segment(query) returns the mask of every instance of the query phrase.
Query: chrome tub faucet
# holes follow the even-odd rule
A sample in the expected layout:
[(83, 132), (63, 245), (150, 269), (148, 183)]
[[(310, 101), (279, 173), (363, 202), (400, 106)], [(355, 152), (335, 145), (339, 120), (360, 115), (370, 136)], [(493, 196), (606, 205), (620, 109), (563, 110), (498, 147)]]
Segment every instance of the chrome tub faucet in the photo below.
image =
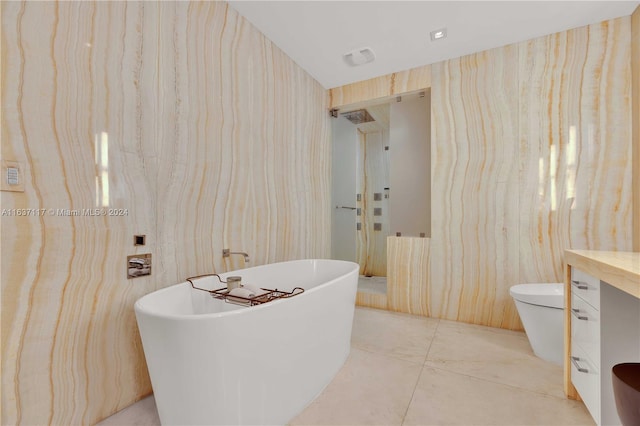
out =
[(228, 257), (231, 255), (241, 255), (244, 257), (244, 261), (245, 263), (249, 263), (249, 256), (247, 253), (243, 252), (231, 252), (230, 249), (223, 249), (223, 253), (222, 256), (223, 258)]

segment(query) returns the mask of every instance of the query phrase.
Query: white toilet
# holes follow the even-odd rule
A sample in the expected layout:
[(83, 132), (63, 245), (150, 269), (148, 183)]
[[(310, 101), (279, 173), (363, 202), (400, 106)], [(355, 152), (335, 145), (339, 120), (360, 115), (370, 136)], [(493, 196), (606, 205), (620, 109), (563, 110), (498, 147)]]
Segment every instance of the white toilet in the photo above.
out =
[(544, 284), (537, 283), (533, 284), (521, 284), (510, 287), (510, 293), (514, 300), (528, 338), (536, 356), (559, 365), (563, 365), (563, 340), (564, 336), (563, 321), (564, 297), (564, 285), (560, 283)]

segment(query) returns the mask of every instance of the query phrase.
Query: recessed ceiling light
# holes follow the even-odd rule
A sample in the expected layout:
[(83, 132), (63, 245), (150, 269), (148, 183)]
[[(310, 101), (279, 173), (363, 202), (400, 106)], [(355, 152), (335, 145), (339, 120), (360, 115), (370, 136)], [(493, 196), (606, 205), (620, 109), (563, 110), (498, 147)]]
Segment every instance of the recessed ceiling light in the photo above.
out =
[(446, 27), (441, 29), (435, 30), (430, 32), (431, 41), (436, 41), (447, 37), (447, 31)]

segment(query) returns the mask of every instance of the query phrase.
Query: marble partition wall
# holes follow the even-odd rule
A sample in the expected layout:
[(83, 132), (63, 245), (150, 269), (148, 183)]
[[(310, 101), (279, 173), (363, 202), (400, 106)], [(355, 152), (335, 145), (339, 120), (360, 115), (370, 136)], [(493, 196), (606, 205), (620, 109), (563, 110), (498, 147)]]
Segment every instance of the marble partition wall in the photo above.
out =
[(430, 259), (430, 238), (401, 237), (389, 236), (387, 242), (387, 309), (417, 315), (432, 316), (429, 311)]
[[(252, 265), (301, 258), (329, 256), (330, 243), (330, 153), (327, 91), (223, 2), (2, 2), (2, 159), (22, 163), (25, 192), (1, 192), (2, 276), (2, 424), (93, 424), (152, 392), (135, 322), (133, 303), (142, 295), (200, 273), (221, 272), (245, 266), (240, 256), (222, 260), (222, 248), (249, 252)], [(130, 280), (126, 279), (126, 255), (153, 253), (152, 276)], [(102, 208), (118, 209), (104, 216), (64, 215), (67, 211)], [(133, 247), (133, 234), (147, 235), (145, 247)], [(20, 209), (43, 209), (19, 216), (12, 213)]]
[(382, 294), (364, 292), (358, 291), (356, 295), (356, 305), (366, 307), (378, 309), (387, 309), (388, 305), (388, 299), (386, 295)]

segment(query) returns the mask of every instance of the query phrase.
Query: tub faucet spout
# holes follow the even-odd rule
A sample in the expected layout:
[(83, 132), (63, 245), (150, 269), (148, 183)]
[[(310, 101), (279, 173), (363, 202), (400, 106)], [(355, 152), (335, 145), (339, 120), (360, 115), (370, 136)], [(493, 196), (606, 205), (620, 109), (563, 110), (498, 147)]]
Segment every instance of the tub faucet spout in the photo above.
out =
[(247, 253), (243, 252), (230, 252), (230, 249), (223, 249), (223, 258), (225, 257), (229, 257), (230, 255), (235, 254), (242, 255), (244, 258), (245, 263), (249, 263), (249, 256)]

